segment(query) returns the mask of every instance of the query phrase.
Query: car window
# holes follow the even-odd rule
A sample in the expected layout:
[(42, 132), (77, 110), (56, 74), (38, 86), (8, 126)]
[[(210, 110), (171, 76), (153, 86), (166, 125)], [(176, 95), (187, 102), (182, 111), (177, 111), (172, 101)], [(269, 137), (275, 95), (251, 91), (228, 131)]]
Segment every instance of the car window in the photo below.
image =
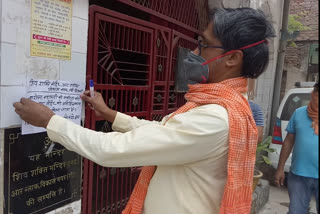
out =
[(288, 98), (283, 108), (280, 119), (283, 120), (290, 120), (291, 115), (293, 114), (296, 109), (303, 106), (308, 105), (309, 102), (311, 98), (311, 94), (309, 93), (299, 93), (295, 94), (291, 94)]

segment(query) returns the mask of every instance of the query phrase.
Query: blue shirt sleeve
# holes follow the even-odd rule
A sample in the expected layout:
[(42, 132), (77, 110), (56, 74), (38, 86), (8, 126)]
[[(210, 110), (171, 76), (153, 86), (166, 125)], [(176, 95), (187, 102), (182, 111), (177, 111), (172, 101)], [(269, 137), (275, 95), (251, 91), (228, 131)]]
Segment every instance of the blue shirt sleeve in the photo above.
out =
[(264, 116), (262, 111), (259, 105), (256, 104), (250, 101), (249, 100), (250, 107), (256, 124), (256, 126), (262, 126), (263, 128), (264, 124)]
[(287, 126), (286, 131), (291, 134), (295, 134), (296, 133), (295, 128), (295, 124), (296, 110), (291, 117)]

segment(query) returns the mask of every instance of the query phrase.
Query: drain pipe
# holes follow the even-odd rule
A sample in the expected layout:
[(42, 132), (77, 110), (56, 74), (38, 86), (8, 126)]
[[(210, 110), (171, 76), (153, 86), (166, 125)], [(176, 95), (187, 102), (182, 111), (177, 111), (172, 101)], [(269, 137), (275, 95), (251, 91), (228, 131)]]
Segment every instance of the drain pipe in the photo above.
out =
[(278, 53), (277, 62), (275, 74), (275, 82), (273, 94), (272, 104), (271, 119), (269, 131), (269, 134), (272, 135), (273, 129), (275, 122), (276, 116), (279, 106), (280, 100), (280, 96), (282, 77), (284, 64), (286, 47), (287, 47), (287, 33), (289, 10), (289, 6), (290, 0), (284, 0), (283, 14), (282, 21), (282, 25), (280, 33), (281, 33), (280, 38), (279, 50)]

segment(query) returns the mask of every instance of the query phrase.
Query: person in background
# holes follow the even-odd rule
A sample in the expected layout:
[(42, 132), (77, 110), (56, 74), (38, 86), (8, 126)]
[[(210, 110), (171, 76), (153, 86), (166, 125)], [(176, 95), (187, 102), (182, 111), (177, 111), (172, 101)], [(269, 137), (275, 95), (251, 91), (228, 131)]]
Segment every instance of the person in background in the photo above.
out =
[(282, 146), (277, 169), (275, 175), (275, 183), (279, 186), (284, 184), (285, 177), (284, 168), (285, 163), (292, 150), (292, 161), (290, 171), (287, 178), (288, 186), (288, 190), (290, 202), (288, 214), (299, 214), (308, 213), (309, 206), (312, 196), (314, 196), (316, 200), (317, 213), (319, 214), (319, 172), (318, 168), (319, 154), (319, 140), (318, 136), (319, 132), (318, 120), (319, 116), (318, 112), (319, 108), (319, 83), (314, 84), (314, 88), (311, 94), (311, 100), (308, 105), (298, 108), (293, 114), (286, 129), (287, 135)]
[(172, 114), (165, 117), (161, 122), (141, 120), (115, 111), (107, 107), (100, 93), (95, 92), (94, 97), (90, 97), (88, 90), (81, 96), (83, 100), (92, 105), (97, 116), (101, 117), (112, 123), (113, 132), (105, 133), (89, 130), (75, 124), (55, 114), (45, 106), (24, 98), (14, 104), (15, 110), (20, 117), (30, 124), (46, 128), (49, 137), (52, 141), (60, 143), (68, 149), (77, 153), (103, 166), (114, 167), (121, 167), (144, 166), (123, 214), (185, 214), (189, 213), (198, 214), (249, 214), (251, 208), (253, 175), (258, 134), (257, 129), (247, 99), (247, 92), (248, 78), (256, 78), (265, 71), (268, 62), (269, 52), (267, 39), (274, 36), (274, 30), (271, 23), (267, 20), (263, 12), (250, 8), (239, 8), (237, 9), (216, 9), (211, 16), (211, 21), (198, 40), (198, 48), (188, 54), (183, 67), (185, 74), (190, 75), (187, 80), (196, 84), (189, 85), (189, 90), (185, 97), (188, 102)]
[(249, 103), (253, 116), (254, 119), (258, 130), (258, 143), (261, 143), (263, 138), (264, 120), (264, 116), (262, 111), (259, 105), (255, 103), (250, 100), (249, 99)]

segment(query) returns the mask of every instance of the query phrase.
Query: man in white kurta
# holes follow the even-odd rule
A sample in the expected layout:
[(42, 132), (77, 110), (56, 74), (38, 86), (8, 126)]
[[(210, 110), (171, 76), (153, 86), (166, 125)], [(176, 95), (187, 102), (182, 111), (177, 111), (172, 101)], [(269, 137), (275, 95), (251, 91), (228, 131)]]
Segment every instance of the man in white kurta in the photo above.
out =
[[(223, 99), (225, 103), (229, 102), (228, 106), (240, 99), (241, 107), (247, 109), (243, 98), (234, 100), (221, 92), (218, 97), (213, 96), (213, 90), (205, 94), (215, 98), (215, 102), (208, 101), (183, 113), (177, 114), (166, 122), (166, 117), (160, 123), (141, 120), (123, 114), (110, 109), (104, 103), (100, 93), (96, 93), (94, 97), (89, 97), (89, 91), (81, 98), (92, 105), (97, 116), (102, 117), (113, 124), (112, 129), (116, 132), (106, 133), (96, 132), (76, 125), (69, 121), (53, 114), (51, 110), (44, 106), (24, 98), (14, 104), (15, 110), (23, 120), (33, 125), (46, 128), (50, 139), (60, 143), (68, 149), (77, 153), (103, 166), (114, 167), (147, 166), (158, 166), (150, 182), (145, 200), (141, 202), (144, 214), (217, 214), (222, 211), (234, 214), (243, 213), (250, 209), (251, 197), (251, 186), (249, 181), (244, 186), (242, 176), (232, 179), (242, 191), (227, 197), (222, 201), (225, 185), (229, 193), (235, 189), (229, 181), (226, 186), (227, 175), (228, 154), (231, 154), (232, 163), (235, 163), (228, 172), (232, 176), (235, 170), (246, 171), (247, 181), (251, 178), (247, 169), (253, 168), (255, 153), (247, 158), (246, 154), (254, 143), (255, 138), (252, 131), (239, 136), (235, 134), (234, 139), (251, 136), (250, 145), (237, 144), (243, 147), (229, 147), (229, 130), (236, 134), (236, 127), (229, 125), (228, 114), (225, 108), (219, 105), (211, 104)], [(241, 87), (245, 88), (245, 78), (257, 78), (265, 69), (268, 62), (268, 47), (266, 39), (274, 36), (272, 24), (267, 21), (263, 13), (250, 8), (240, 8), (236, 9), (218, 9), (212, 16), (212, 20), (199, 39), (197, 48), (184, 63), (185, 75), (190, 74), (190, 81), (194, 76), (199, 77), (204, 87), (206, 83), (211, 84), (226, 82), (230, 85), (233, 81), (241, 83)], [(236, 86), (231, 88), (224, 86), (223, 90), (228, 89), (233, 98), (240, 91), (236, 91)], [(233, 110), (238, 121), (242, 121), (239, 111)], [(243, 125), (248, 126), (250, 117), (246, 114)], [(248, 142), (246, 138), (241, 140), (241, 142)], [(238, 160), (251, 160), (241, 162)], [(238, 210), (237, 204), (241, 205)]]
[(228, 131), (228, 116), (225, 108), (214, 104), (200, 106), (173, 117), (163, 126), (166, 117), (160, 122), (141, 120), (118, 112), (112, 126), (114, 132), (107, 133), (97, 132), (83, 128), (63, 118), (56, 115), (52, 117), (47, 127), (47, 132), (50, 139), (63, 145), (68, 149), (77, 153), (103, 166), (114, 167), (123, 167), (156, 165), (157, 169), (150, 183), (144, 207), (144, 214), (161, 214), (165, 213), (180, 214), (193, 214), (197, 213), (206, 214), (218, 213), (227, 175)]

